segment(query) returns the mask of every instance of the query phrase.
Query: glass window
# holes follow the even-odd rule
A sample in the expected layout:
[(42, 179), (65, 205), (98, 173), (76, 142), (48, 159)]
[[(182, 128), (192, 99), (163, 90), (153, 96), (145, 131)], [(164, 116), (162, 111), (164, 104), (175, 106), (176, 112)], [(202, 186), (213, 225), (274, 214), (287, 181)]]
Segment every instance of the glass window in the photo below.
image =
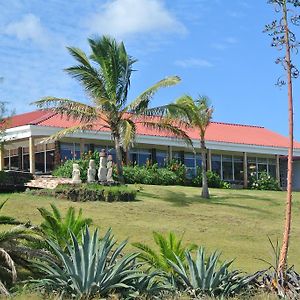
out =
[(269, 175), (274, 178), (276, 178), (276, 165), (269, 165)]
[(234, 165), (234, 177), (236, 181), (243, 181), (243, 173), (244, 175), (243, 168), (243, 162), (236, 162), (235, 160)]
[(35, 170), (38, 172), (44, 172), (44, 152), (38, 152), (40, 153), (35, 153)]
[(159, 167), (164, 167), (166, 165), (167, 157), (167, 152), (161, 151), (157, 151), (156, 154), (156, 160)]
[(267, 164), (258, 164), (258, 176), (263, 172), (267, 172)]
[(29, 154), (25, 154), (24, 156), (23, 154), (23, 167), (24, 171), (29, 171), (30, 168), (29, 163)]
[(61, 153), (60, 153), (62, 161), (69, 160), (69, 159), (73, 159), (74, 155), (74, 147), (72, 143), (61, 143)]
[(188, 168), (195, 168), (195, 159), (194, 154), (190, 154), (186, 153), (184, 157), (184, 165)]
[(212, 171), (220, 175), (218, 176), (221, 176), (221, 155), (212, 155), (211, 159), (212, 161)]
[(146, 165), (151, 159), (151, 155), (149, 151), (145, 150), (139, 150), (138, 153), (138, 164), (141, 165)]
[(201, 154), (196, 154), (196, 167), (202, 167), (202, 161)]
[(222, 160), (223, 178), (225, 180), (233, 180), (233, 169), (232, 160), (232, 156), (224, 156), (226, 155), (222, 156)]
[(50, 151), (47, 151), (46, 154), (46, 171), (49, 172), (53, 171), (54, 167), (54, 159), (55, 153), (54, 155), (54, 150)]

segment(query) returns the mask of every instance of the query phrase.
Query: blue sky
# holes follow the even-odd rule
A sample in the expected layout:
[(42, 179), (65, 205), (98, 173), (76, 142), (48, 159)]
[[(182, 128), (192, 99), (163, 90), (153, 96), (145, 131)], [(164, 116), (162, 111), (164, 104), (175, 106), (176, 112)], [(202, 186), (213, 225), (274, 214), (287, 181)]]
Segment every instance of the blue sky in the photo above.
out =
[[(194, 97), (200, 94), (210, 98), (215, 110), (214, 121), (261, 125), (287, 136), (287, 105), (286, 88), (279, 89), (275, 85), (276, 79), (285, 73), (274, 61), (280, 52), (270, 47), (271, 39), (262, 32), (265, 24), (274, 19), (275, 13), (272, 7), (263, 0), (112, 0), (95, 0), (73, 1), (51, 0), (46, 1), (36, 0), (0, 0), (0, 77), (5, 78), (0, 85), (0, 99), (10, 102), (11, 106), (18, 113), (34, 110), (30, 103), (44, 96), (65, 97), (87, 102), (89, 101), (78, 82), (68, 76), (63, 69), (75, 63), (66, 50), (66, 46), (77, 46), (88, 52), (86, 38), (97, 35), (109, 34), (125, 42), (128, 52), (139, 60), (134, 67), (138, 70), (133, 75), (129, 99), (132, 99), (149, 86), (168, 75), (179, 75), (183, 81), (177, 86), (166, 89), (158, 93), (151, 104), (155, 106), (170, 102), (186, 92)], [(298, 116), (300, 112), (299, 85), (295, 80), (295, 138), (300, 141), (300, 124)], [(296, 34), (300, 37), (299, 29), (295, 29)]]

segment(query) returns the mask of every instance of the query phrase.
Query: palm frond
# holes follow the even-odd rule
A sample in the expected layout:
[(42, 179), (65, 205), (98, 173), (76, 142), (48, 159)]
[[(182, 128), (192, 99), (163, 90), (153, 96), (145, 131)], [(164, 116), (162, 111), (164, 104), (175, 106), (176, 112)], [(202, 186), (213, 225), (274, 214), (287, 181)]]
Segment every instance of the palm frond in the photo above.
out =
[(131, 144), (133, 144), (136, 134), (136, 125), (132, 120), (128, 119), (122, 119), (120, 122), (119, 126), (120, 130), (121, 142), (122, 145), (125, 150), (128, 149)]
[(81, 131), (92, 130), (94, 123), (89, 123), (87, 124), (83, 124), (77, 125), (61, 130), (54, 134), (42, 140), (44, 144), (45, 143), (50, 142), (61, 139), (61, 138), (74, 133)]
[(72, 118), (81, 122), (88, 122), (95, 121), (99, 116), (96, 110), (96, 108), (83, 103), (64, 98), (50, 97), (45, 97), (41, 99), (32, 103), (36, 105), (39, 109), (50, 110), (59, 114), (67, 116), (68, 118)]
[(108, 96), (106, 91), (104, 79), (101, 73), (100, 73), (91, 65), (87, 56), (81, 49), (73, 47), (67, 47), (69, 52), (80, 64), (66, 69), (64, 70), (79, 81), (90, 96), (95, 100), (102, 97), (106, 98)]
[(171, 76), (161, 80), (145, 91), (126, 107), (125, 106), (124, 111), (132, 112), (133, 113), (138, 114), (142, 113), (147, 109), (149, 108), (149, 105), (152, 98), (157, 91), (161, 88), (172, 86), (177, 84), (180, 82), (180, 78), (177, 76)]
[(145, 127), (153, 129), (158, 131), (159, 132), (163, 132), (169, 134), (171, 138), (182, 139), (185, 143), (189, 147), (193, 148), (193, 143), (186, 131), (177, 126), (172, 124), (169, 120), (165, 119), (160, 122), (151, 121), (147, 121), (139, 122), (137, 123), (142, 123)]
[(9, 268), (11, 270), (12, 280), (14, 282), (16, 281), (17, 277), (17, 273), (16, 268), (14, 262), (11, 257), (8, 253), (7, 251), (6, 251), (2, 248), (0, 248), (0, 257), (2, 257), (3, 258), (5, 263)]

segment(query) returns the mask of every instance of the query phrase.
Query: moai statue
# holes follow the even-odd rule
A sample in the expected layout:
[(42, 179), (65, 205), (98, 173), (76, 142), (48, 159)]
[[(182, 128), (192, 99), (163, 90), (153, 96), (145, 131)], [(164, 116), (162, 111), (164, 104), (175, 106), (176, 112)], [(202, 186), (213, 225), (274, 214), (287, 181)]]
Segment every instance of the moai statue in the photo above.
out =
[(98, 180), (101, 182), (106, 182), (107, 176), (107, 161), (106, 154), (104, 149), (102, 149), (100, 153), (100, 160), (98, 174)]
[(79, 165), (75, 163), (74, 165), (73, 163), (72, 179), (72, 183), (74, 184), (78, 184), (82, 183), (81, 179), (80, 178), (80, 170)]
[(107, 170), (107, 182), (111, 182), (110, 183), (114, 182), (113, 177), (113, 160), (112, 155), (108, 155)]
[(87, 171), (87, 182), (90, 183), (97, 181), (95, 180), (96, 172), (95, 160), (90, 160), (89, 163), (89, 167)]

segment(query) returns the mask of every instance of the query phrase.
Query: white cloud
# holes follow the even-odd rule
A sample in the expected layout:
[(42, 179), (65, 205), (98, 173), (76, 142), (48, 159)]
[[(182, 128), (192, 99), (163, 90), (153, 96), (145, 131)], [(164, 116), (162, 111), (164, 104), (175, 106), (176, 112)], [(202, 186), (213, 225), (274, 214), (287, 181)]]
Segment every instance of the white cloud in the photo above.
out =
[(86, 23), (91, 33), (104, 34), (109, 34), (119, 38), (132, 35), (145, 33), (159, 35), (163, 33), (172, 33), (183, 34), (187, 31), (184, 25), (173, 16), (166, 8), (161, 0), (114, 0), (109, 2), (102, 6), (102, 10), (89, 17)]
[(25, 14), (22, 19), (18, 21), (9, 23), (4, 29), (3, 33), (7, 35), (14, 36), (21, 41), (28, 40), (32, 41), (36, 43), (43, 44), (47, 43), (47, 33), (45, 29), (43, 27), (40, 20), (36, 15), (32, 14)]
[(209, 61), (204, 59), (200, 59), (190, 58), (191, 59), (179, 60), (175, 61), (175, 65), (186, 68), (191, 67), (213, 67), (214, 65)]

